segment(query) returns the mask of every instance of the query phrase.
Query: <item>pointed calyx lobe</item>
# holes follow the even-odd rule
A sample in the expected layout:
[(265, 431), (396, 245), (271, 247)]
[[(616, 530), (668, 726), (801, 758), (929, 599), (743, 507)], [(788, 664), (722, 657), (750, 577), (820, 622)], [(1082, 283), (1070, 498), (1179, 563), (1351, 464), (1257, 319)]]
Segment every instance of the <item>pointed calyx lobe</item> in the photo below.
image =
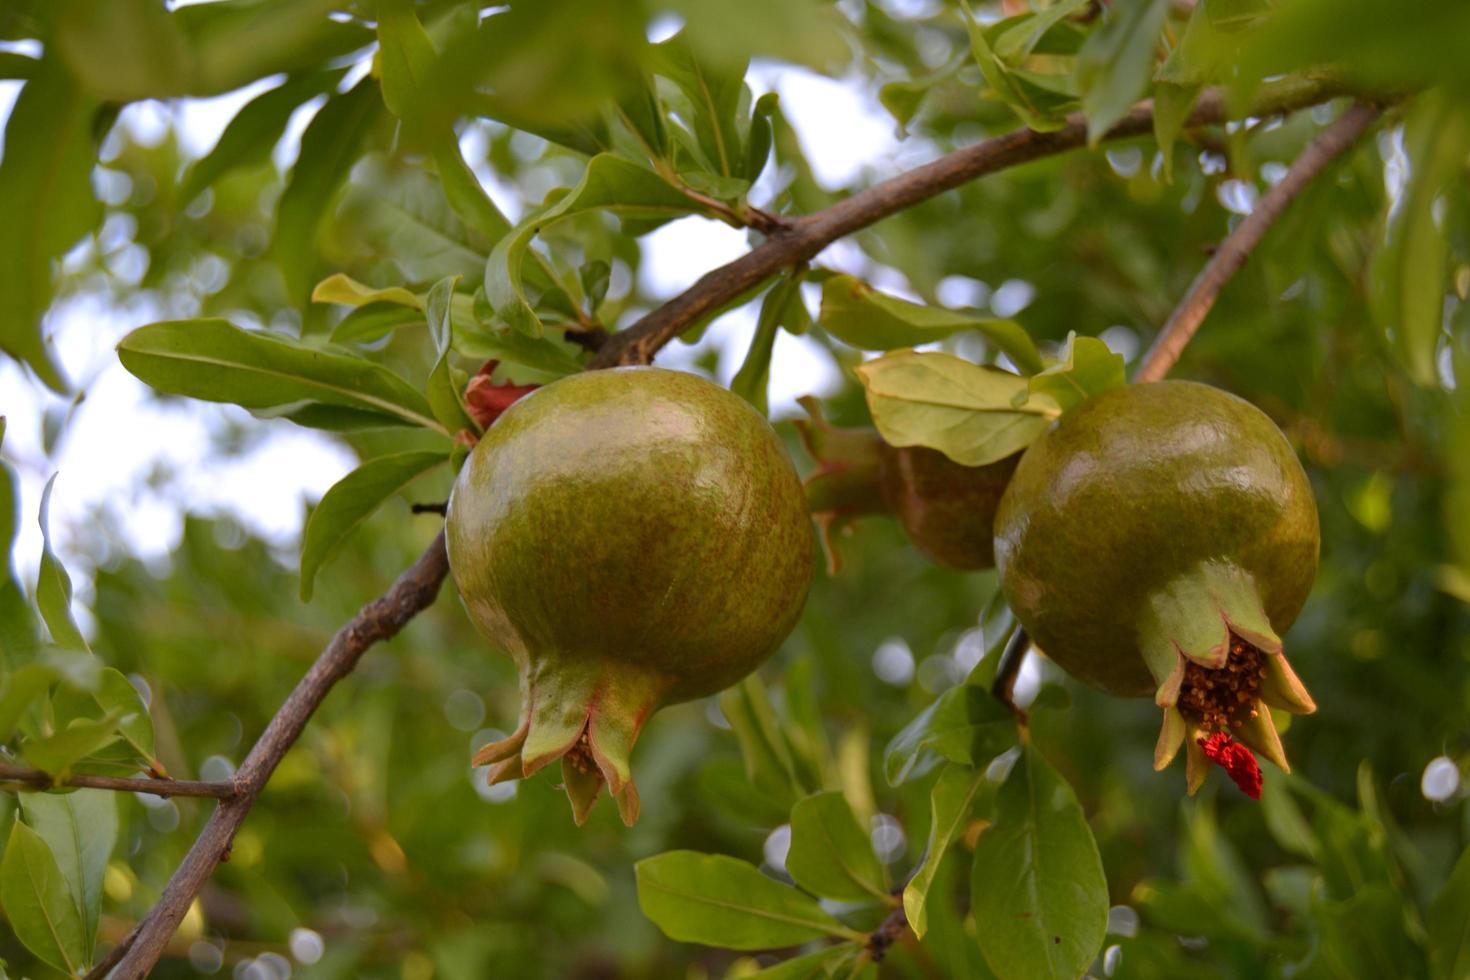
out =
[(1161, 769), (1185, 746), (1189, 790), (1198, 790), (1212, 761), (1221, 765), (1248, 793), (1257, 791), (1251, 750), (1286, 769), (1286, 758), (1268, 708), (1307, 714), (1315, 705), (1282, 652), (1281, 633), (1292, 623), (1310, 591), (1318, 560), (1319, 531), (1312, 489), (1289, 443), (1267, 415), (1239, 398), (1195, 382), (1168, 381), (1116, 389), (1090, 399), (1067, 413), (1025, 452), (997, 512), (995, 550), (1007, 600), (1039, 649), (1075, 677), (1117, 695), (1153, 696), (1164, 715), (1154, 761)]
[(529, 776), (558, 761), (576, 821), (582, 823), (605, 786), (626, 823), (636, 820), (640, 803), (630, 767), (631, 750), (648, 717), (661, 706), (712, 694), (735, 682), (773, 654), (799, 617), (812, 573), (814, 543), (801, 482), (767, 421), (739, 397), (694, 375), (652, 368), (621, 368), (575, 375), (553, 382), (512, 405), (485, 433), (462, 468), (450, 501), (445, 535), (451, 569), (468, 612), (494, 645), (514, 658), (520, 672), (523, 711), (515, 733), (480, 750), (474, 759), (492, 783)]
[(887, 444), (873, 428), (840, 428), (827, 423), (816, 399), (809, 396), (799, 400), (811, 418), (794, 422), (807, 450), (819, 466), (807, 478), (805, 485), (810, 509), (820, 529), (829, 571), (835, 573), (841, 562), (833, 538), (855, 520), (867, 514), (892, 513), (916, 547), (937, 563), (966, 570), (994, 567), (993, 537), (995, 512), (1010, 476), (1020, 459), (1019, 453), (985, 466), (971, 467), (956, 463), (937, 450), (919, 446), (898, 448)]

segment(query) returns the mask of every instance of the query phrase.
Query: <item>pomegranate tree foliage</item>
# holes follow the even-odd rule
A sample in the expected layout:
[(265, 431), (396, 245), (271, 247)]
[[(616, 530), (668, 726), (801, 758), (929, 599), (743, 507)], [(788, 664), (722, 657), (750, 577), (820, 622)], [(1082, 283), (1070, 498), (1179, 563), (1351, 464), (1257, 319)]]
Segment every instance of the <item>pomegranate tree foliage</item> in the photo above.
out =
[[(48, 532), (38, 569), (7, 563), (0, 584), (0, 761), (51, 777), (206, 775), (241, 757), (325, 639), (431, 540), (437, 517), (411, 515), (406, 502), (442, 499), (478, 424), (462, 402), (467, 378), (492, 359), (499, 379), (538, 384), (585, 368), (599, 339), (659, 304), (643, 286), (640, 236), (687, 215), (748, 228), (751, 242), (890, 173), (895, 161), (875, 160), (846, 188), (818, 181), (779, 99), (745, 83), (752, 57), (831, 75), (877, 97), (902, 135), (906, 166), (1021, 126), (1052, 132), (1079, 110), (1095, 138), (1151, 96), (1154, 132), (972, 181), (853, 234), (841, 256), (791, 270), (732, 301), (759, 309), (757, 333), (732, 387), (763, 408), (778, 333), (804, 334), (844, 370), (825, 411), (842, 425), (876, 424), (974, 465), (1009, 454), (1086, 396), (1115, 385), (1222, 235), (1335, 113), (1337, 102), (1220, 126), (1185, 125), (1204, 88), (1222, 84), (1240, 116), (1261, 88), (1310, 77), (1393, 102), (1379, 131), (1298, 199), (1231, 284), (1176, 371), (1246, 396), (1281, 423), (1306, 461), (1323, 520), (1323, 570), (1290, 644), (1321, 709), (1286, 734), (1297, 771), (1269, 774), (1259, 805), (1216, 781), (1187, 801), (1179, 774), (1149, 772), (1156, 710), (1080, 687), (1045, 664), (1025, 730), (986, 690), (1013, 624), (991, 574), (931, 566), (883, 519), (840, 541), (842, 572), (818, 578), (799, 627), (767, 668), (719, 697), (662, 712), (637, 750), (644, 816), (630, 831), (604, 806), (577, 832), (549, 774), (490, 793), (467, 764), (473, 749), (514, 726), (514, 672), (445, 600), (359, 666), (283, 761), (156, 974), (175, 977), (251, 959), (311, 976), (723, 977), (1466, 976), (1470, 969), (1470, 812), (1464, 791), (1421, 793), (1426, 764), (1470, 766), (1470, 357), (1469, 8), (1452, 0), (1164, 0), (955, 2), (513, 2), (507, 9), (447, 0), (232, 0), (171, 10), (157, 0), (10, 0), (0, 13), (1, 76), (18, 88), (0, 163), (0, 348), (56, 393), (41, 428), (50, 453), (83, 389), (46, 339), (46, 311), (83, 296), (168, 311), (118, 345), (122, 366), (163, 394), (231, 403), (207, 467), (236, 452), (269, 423), (330, 431), (364, 461), (310, 513), (299, 555), (281, 555), (226, 519), (191, 514), (164, 569), (127, 555), (108, 509), (63, 535), (90, 582), (84, 629), (46, 515), (20, 512), (14, 466), (0, 468), (0, 539), (9, 551), (22, 519)], [(80, 789), (34, 791), (3, 794), (3, 955), (16, 976), (83, 972), (145, 915), (213, 804)], [(171, 128), (149, 140), (118, 118), (128, 103), (220, 95), (263, 80), (207, 154), (194, 160)], [(270, 154), (303, 106), (311, 116), (283, 173)], [(482, 189), (487, 171), (519, 209), (509, 216)], [(1032, 300), (989, 303), (1005, 281)], [(880, 644), (900, 669), (873, 673)]]

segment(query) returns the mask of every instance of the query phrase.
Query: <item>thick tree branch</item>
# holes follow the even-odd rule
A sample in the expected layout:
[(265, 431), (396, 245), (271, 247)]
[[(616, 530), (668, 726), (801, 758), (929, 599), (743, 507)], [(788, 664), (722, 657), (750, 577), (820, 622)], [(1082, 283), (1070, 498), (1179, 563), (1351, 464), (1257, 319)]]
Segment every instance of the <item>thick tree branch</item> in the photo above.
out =
[(218, 864), (227, 857), (234, 835), (280, 760), (302, 732), (309, 719), (335, 683), (350, 672), (367, 648), (398, 633), (415, 615), (433, 602), (448, 571), (444, 536), (442, 531), (418, 560), (380, 597), (369, 603), (334, 636), (260, 736), (234, 777), (235, 795), (221, 803), (166, 886), (157, 904), (124, 944), (129, 945), (111, 975), (115, 980), (132, 980), (146, 976), (161, 955), (193, 901)]
[(44, 771), (8, 764), (0, 764), (0, 784), (19, 784), (39, 791), (54, 787), (91, 788), (116, 791), (145, 793), (163, 797), (200, 797), (227, 799), (236, 795), (236, 785), (231, 782), (207, 782), (158, 778), (124, 778), (79, 774), (73, 774), (57, 780)]
[[(625, 330), (610, 335), (591, 364), (595, 367), (650, 363), (657, 351), (706, 315), (784, 269), (808, 261), (833, 241), (935, 196), (983, 176), (1086, 145), (1087, 126), (1082, 114), (1073, 114), (1062, 128), (1045, 134), (1024, 128), (956, 151), (858, 193), (823, 210), (798, 219), (742, 257), (701, 277), (695, 284)], [(1308, 107), (1344, 93), (1339, 82), (1318, 79), (1291, 79), (1266, 86), (1247, 114), (1257, 116)], [(1133, 109), (1103, 137), (1108, 141), (1152, 133), (1153, 105), (1146, 101)], [(1191, 126), (1220, 123), (1230, 116), (1225, 92), (1211, 89), (1203, 95), (1186, 123)]]
[(1263, 196), (1252, 211), (1227, 237), (1192, 283), (1148, 350), (1135, 377), (1136, 382), (1150, 382), (1162, 379), (1174, 364), (1214, 304), (1222, 288), (1244, 264), (1252, 251), (1287, 207), (1320, 172), (1358, 140), (1381, 115), (1381, 107), (1359, 104), (1350, 108), (1327, 129), (1317, 136), (1293, 163), (1282, 180)]

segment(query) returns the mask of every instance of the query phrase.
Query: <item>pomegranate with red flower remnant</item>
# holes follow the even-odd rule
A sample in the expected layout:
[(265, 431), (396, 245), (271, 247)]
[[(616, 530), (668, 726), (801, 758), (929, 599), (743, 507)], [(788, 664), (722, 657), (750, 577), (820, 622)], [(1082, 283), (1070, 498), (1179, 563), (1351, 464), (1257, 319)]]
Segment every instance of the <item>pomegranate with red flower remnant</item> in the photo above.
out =
[(1109, 390), (1067, 413), (1025, 452), (999, 505), (994, 548), (1007, 600), (1041, 651), (1076, 677), (1123, 696), (1152, 693), (1164, 716), (1154, 763), (1160, 770), (1185, 746), (1189, 792), (1201, 786), (1211, 762), (1219, 765), (1252, 798), (1260, 793), (1260, 774), (1251, 750), (1290, 771), (1269, 707), (1305, 715), (1316, 707), (1284, 655), (1280, 636), (1294, 620), (1310, 590), (1318, 562), (1319, 532), (1316, 508), (1305, 473), (1283, 434), (1263, 412), (1237, 397), (1196, 382), (1169, 381)]
[(550, 383), (515, 402), (485, 432), (462, 469), (451, 497), (445, 532), (450, 564), (463, 601), (479, 628), (515, 659), (521, 674), (522, 716), (515, 733), (478, 751), (473, 764), (490, 767), (490, 783), (525, 777), (558, 760), (577, 824), (583, 822), (605, 784), (626, 824), (637, 819), (639, 801), (629, 762), (630, 750), (649, 716), (663, 705), (713, 694), (742, 678), (770, 656), (793, 628), (802, 608), (813, 571), (814, 540), (802, 488), (786, 452), (765, 418), (731, 392), (691, 374), (651, 368), (620, 368), (575, 375)]

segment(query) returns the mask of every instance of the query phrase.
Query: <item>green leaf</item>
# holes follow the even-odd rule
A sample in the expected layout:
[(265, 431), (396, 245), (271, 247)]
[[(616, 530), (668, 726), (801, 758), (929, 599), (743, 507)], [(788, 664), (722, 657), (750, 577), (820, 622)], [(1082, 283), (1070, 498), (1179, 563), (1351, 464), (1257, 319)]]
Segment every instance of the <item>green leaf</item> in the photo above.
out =
[(99, 922), (104, 874), (118, 835), (118, 821), (114, 793), (104, 790), (83, 789), (68, 793), (26, 793), (19, 796), (26, 823), (45, 842), (66, 884), (70, 896), (80, 913), (85, 961), (91, 960)]
[(5, 233), (0, 236), (0, 349), (29, 367), (51, 389), (61, 393), (67, 388), (41, 334), (41, 321), (53, 294), (52, 263), (95, 225), (101, 210), (93, 197), (90, 180), (94, 157), (91, 127), (95, 104), (51, 57), (42, 61), (34, 77), (22, 87), (5, 127), (4, 154), (0, 159), (0, 215), (5, 215)]
[(311, 302), (347, 305), (357, 308), (374, 303), (387, 303), (422, 311), (424, 303), (416, 294), (402, 287), (397, 286), (374, 288), (359, 282), (344, 274), (339, 273), (328, 277), (317, 284), (311, 294)]
[(40, 503), (38, 520), (43, 539), (43, 545), (36, 594), (36, 602), (54, 643), (60, 646), (76, 650), (90, 650), (75, 620), (71, 609), (72, 587), (69, 576), (52, 548), (49, 526), (49, 510), (51, 495), (57, 475), (53, 474), (46, 483)]
[(340, 231), (360, 239), (377, 253), (378, 257), (396, 267), (405, 281), (416, 283), (433, 282), (449, 274), (477, 278), (484, 269), (490, 237), (478, 242), (451, 206), (448, 188), (423, 169), (406, 167), (400, 162), (374, 153), (354, 168), (340, 212)]
[(481, 427), (466, 413), (461, 394), (461, 386), (456, 383), (450, 363), (452, 343), (451, 303), (459, 276), (450, 276), (441, 280), (430, 289), (425, 301), (425, 310), (429, 330), (435, 346), (437, 357), (428, 379), (426, 394), (435, 416), (451, 433), (463, 430), (478, 432)]
[(764, 687), (756, 674), (750, 674), (741, 683), (723, 691), (718, 700), (722, 713), (730, 725), (740, 745), (748, 779), (753, 786), (788, 806), (807, 792), (796, 771), (791, 749), (770, 704)]
[(886, 747), (884, 761), (885, 775), (890, 785), (898, 785), (931, 770), (940, 758), (970, 766), (982, 766), (1014, 744), (1016, 736), (1015, 716), (985, 689), (971, 684), (960, 684), (945, 692), (899, 732)]
[(842, 925), (809, 897), (762, 874), (754, 865), (727, 856), (686, 851), (670, 851), (635, 863), (640, 908), (670, 939), (740, 950), (768, 949), (793, 945), (830, 935), (852, 940), (864, 939), (863, 935)]
[(247, 2), (209, 3), (177, 8), (174, 13), (194, 52), (194, 71), (189, 94), (199, 96), (217, 95), (237, 89), (259, 78), (282, 73), (294, 73), (317, 66), (369, 45), (374, 36), (359, 20), (337, 19), (328, 15), (341, 8), (340, 0), (251, 0)]
[(1027, 447), (1062, 411), (1043, 394), (1032, 395), (1019, 406), (1014, 402), (1029, 392), (1026, 379), (995, 368), (978, 366), (944, 353), (901, 351), (866, 362), (856, 369), (876, 426), (888, 444), (900, 447), (920, 445), (939, 450), (955, 462), (972, 467), (995, 462)]
[(99, 719), (75, 721), (50, 735), (25, 741), (21, 744), (21, 753), (30, 764), (56, 778), (60, 778), (68, 774), (74, 764), (117, 741), (120, 737), (119, 728), (120, 716), (114, 712)]
[(697, 210), (697, 206), (653, 172), (611, 154), (601, 154), (592, 158), (578, 184), (553, 204), (531, 214), (495, 245), (485, 269), (485, 295), (499, 320), (514, 329), (534, 337), (542, 334), (542, 325), (523, 292), (521, 282), (521, 265), (530, 240), (548, 225), (565, 218), (592, 210), (605, 210), (625, 219), (669, 220)]
[(1198, 86), (1182, 86), (1161, 82), (1155, 86), (1153, 123), (1154, 135), (1163, 158), (1163, 175), (1165, 182), (1173, 182), (1173, 148), (1197, 100), (1201, 90)]
[(252, 99), (236, 113), (208, 154), (192, 166), (183, 181), (178, 200), (189, 203), (228, 172), (265, 161), (284, 133), (291, 116), (307, 101), (333, 88), (343, 75), (342, 70), (312, 72), (294, 77)]
[(903, 891), (903, 905), (908, 922), (916, 937), (922, 939), (927, 929), (928, 916), (927, 896), (941, 862), (950, 845), (967, 823), (976, 805), (977, 797), (992, 784), (987, 780), (984, 769), (951, 764), (943, 769), (931, 792), (931, 824), (924, 859)]
[(402, 119), (413, 106), (435, 65), (437, 55), (432, 41), (415, 14), (412, 5), (405, 0), (379, 0), (376, 7), (379, 44), (378, 64), (384, 102), (392, 113)]
[(1053, 5), (1033, 15), (1014, 18), (1017, 22), (998, 34), (992, 45), (995, 55), (1010, 65), (1018, 65), (1032, 54), (1054, 28), (1089, 5), (1090, 0), (1061, 0)]
[(972, 874), (972, 906), (982, 953), (999, 978), (1079, 977), (1096, 956), (1104, 940), (1109, 904), (1107, 886), (1097, 845), (1072, 789), (1032, 747), (1026, 744), (997, 795), (995, 822), (978, 838)]
[(447, 434), (435, 419), (424, 396), (387, 368), (360, 358), (319, 350), (278, 335), (243, 330), (220, 318), (160, 322), (141, 327), (128, 334), (118, 345), (119, 358), (128, 371), (159, 391), (208, 401), (233, 403), (249, 409), (270, 409), (310, 402), (356, 409)]
[(742, 980), (825, 980), (835, 975), (833, 971), (844, 958), (851, 956), (855, 947), (847, 944), (828, 947), (809, 953), (791, 958), (752, 973), (742, 975)]
[(743, 59), (734, 57), (716, 64), (697, 56), (685, 31), (653, 47), (655, 55), (654, 70), (674, 83), (687, 101), (688, 114), (685, 120), (690, 126), (706, 161), (715, 174), (728, 177), (743, 177), (746, 156), (745, 137), (741, 116), (742, 95), (747, 97), (744, 80), (746, 65)]
[(368, 304), (355, 310), (342, 319), (332, 330), (330, 342), (337, 345), (358, 344), (371, 344), (406, 326), (423, 326), (426, 321), (421, 311), (392, 303), (384, 302)]
[(972, 13), (967, 0), (960, 0), (960, 11), (969, 35), (972, 55), (986, 82), (997, 98), (1009, 106), (1029, 128), (1038, 131), (1050, 131), (1060, 128), (1065, 121), (1060, 112), (1066, 102), (1056, 99), (1035, 85), (1022, 83), (1013, 72), (991, 47), (983, 29)]
[[(20, 520), (19, 478), (13, 467), (0, 457), (0, 674), (34, 655), (38, 645), (36, 625), (30, 605), (15, 575), (12, 555)], [(4, 441), (5, 417), (0, 415), (0, 441)]]
[(11, 671), (0, 687), (0, 742), (7, 742), (13, 737), (22, 717), (28, 709), (45, 695), (52, 685), (62, 675), (55, 667), (46, 663), (30, 663)]
[(1101, 339), (1079, 336), (1074, 331), (1069, 333), (1059, 361), (1028, 379), (1029, 397), (1042, 396), (1048, 405), (1055, 403), (1066, 411), (1103, 392), (1126, 384), (1124, 359), (1111, 351)]
[(804, 66), (835, 75), (852, 55), (843, 35), (850, 27), (837, 10), (823, 0), (749, 0), (734, 4), (721, 0), (669, 0), (662, 6), (681, 15), (686, 24), (684, 31), (700, 58), (723, 66), (735, 61), (763, 55)]
[(771, 359), (777, 335), (787, 308), (793, 301), (799, 303), (801, 278), (797, 277), (785, 277), (766, 294), (761, 305), (754, 334), (744, 362), (731, 382), (730, 389), (748, 401), (763, 415), (769, 410), (767, 396)]
[(1168, 0), (1119, 0), (1106, 9), (1105, 20), (1086, 41), (1078, 55), (1076, 78), (1082, 93), (1083, 109), (1087, 117), (1089, 142), (1093, 145), (1127, 113), (1134, 103), (1144, 95), (1153, 71), (1153, 59), (1168, 6)]
[(1470, 150), (1470, 116), (1460, 96), (1441, 91), (1421, 95), (1404, 125), (1404, 144), (1412, 172), (1401, 197), (1388, 216), (1385, 239), (1371, 266), (1372, 308), (1415, 382), (1424, 386), (1437, 384), (1436, 343), (1442, 332), (1449, 253), (1448, 233), (1437, 225), (1434, 215), (1435, 202), (1450, 185), (1462, 181), (1466, 157)]
[(160, 0), (71, 0), (63, 8), (55, 31), (58, 47), (72, 74), (98, 99), (119, 103), (187, 94), (193, 74), (193, 60), (177, 21)]
[(91, 940), (85, 935), (81, 915), (68, 890), (66, 882), (47, 844), (36, 832), (18, 820), (13, 825), (0, 866), (0, 899), (11, 927), (24, 945), (42, 961), (71, 976), (89, 964)]
[(332, 96), (310, 122), (302, 134), (300, 151), (277, 206), (270, 257), (286, 279), (288, 296), (294, 300), (305, 296), (316, 262), (315, 240), (323, 217), (330, 211), (336, 193), (358, 156), (367, 133), (379, 122), (383, 107), (376, 83), (368, 76), (347, 92)]
[(0, 51), (0, 79), (9, 80), (28, 80), (36, 75), (41, 63), (38, 59), (12, 51)]
[(977, 330), (1012, 360), (1023, 373), (1030, 374), (1042, 369), (1043, 363), (1033, 341), (1021, 326), (1012, 320), (976, 317), (943, 308), (913, 303), (877, 291), (860, 280), (848, 275), (833, 275), (824, 282), (819, 320), (821, 326), (842, 341), (860, 349), (885, 351), (929, 343), (960, 331)]
[(1431, 904), (1427, 916), (1428, 942), (1432, 977), (1436, 980), (1454, 980), (1470, 975), (1470, 847), (1460, 855), (1449, 878)]
[(305, 602), (311, 599), (316, 574), (342, 544), (387, 498), (400, 491), (418, 477), (444, 462), (446, 454), (434, 452), (407, 452), (377, 458), (362, 465), (330, 488), (310, 514), (304, 530), (301, 557), (301, 597)]
[(98, 674), (95, 685), (89, 688), (64, 687), (53, 697), (53, 710), (58, 728), (74, 720), (111, 716), (118, 718), (119, 742), (103, 751), (102, 761), (129, 774), (155, 766), (155, 740), (151, 715), (140, 694), (126, 676), (114, 668), (106, 667)]
[(856, 902), (889, 901), (890, 897), (883, 868), (874, 851), (869, 834), (859, 825), (847, 800), (841, 792), (829, 791), (811, 795), (797, 802), (790, 813), (791, 842), (785, 869), (799, 887), (824, 898)]

